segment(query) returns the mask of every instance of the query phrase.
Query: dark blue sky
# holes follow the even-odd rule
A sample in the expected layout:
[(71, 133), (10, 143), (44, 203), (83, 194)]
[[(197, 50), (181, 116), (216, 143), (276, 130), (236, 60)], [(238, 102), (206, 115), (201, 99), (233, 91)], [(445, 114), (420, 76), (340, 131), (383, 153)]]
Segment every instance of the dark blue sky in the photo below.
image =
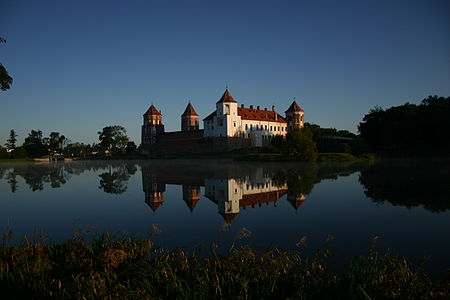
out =
[(228, 83), (233, 96), (240, 103), (270, 107), (274, 104), (279, 112), (284, 112), (295, 97), (305, 112), (306, 121), (329, 127), (354, 131), (364, 115), (376, 105), (384, 107), (410, 102), (416, 103), (431, 94), (450, 96), (450, 1), (182, 1), (0, 1), (0, 35), (8, 41), (0, 46), (0, 61), (15, 79), (12, 88), (6, 92), (0, 92), (0, 143), (5, 144), (10, 128), (18, 131), (20, 144), (31, 129), (41, 129), (46, 136), (52, 131), (59, 131), (73, 141), (97, 142), (97, 131), (108, 125), (123, 125), (132, 139), (139, 145), (142, 115), (152, 103), (162, 111), (166, 130), (179, 130), (181, 115), (189, 99), (203, 119), (212, 111)]

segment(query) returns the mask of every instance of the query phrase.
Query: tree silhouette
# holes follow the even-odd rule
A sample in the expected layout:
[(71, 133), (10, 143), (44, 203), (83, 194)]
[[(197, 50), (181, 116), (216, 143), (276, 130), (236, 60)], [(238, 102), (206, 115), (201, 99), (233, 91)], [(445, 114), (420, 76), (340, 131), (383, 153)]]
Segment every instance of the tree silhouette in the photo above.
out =
[[(11, 87), (13, 80), (14, 79), (10, 76), (9, 75), (5, 67), (0, 63), (0, 89), (3, 91), (5, 91)], [(4, 43), (7, 41), (1, 37), (0, 38), (0, 43)]]

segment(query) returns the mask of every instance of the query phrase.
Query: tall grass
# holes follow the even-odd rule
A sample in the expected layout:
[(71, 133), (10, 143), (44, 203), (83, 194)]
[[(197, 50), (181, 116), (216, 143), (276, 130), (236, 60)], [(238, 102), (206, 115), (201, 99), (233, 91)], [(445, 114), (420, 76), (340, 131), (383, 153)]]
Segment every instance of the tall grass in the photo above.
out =
[(345, 272), (337, 273), (327, 271), (324, 252), (305, 260), (299, 251), (283, 251), (272, 249), (259, 253), (249, 247), (232, 245), (227, 255), (218, 255), (213, 247), (207, 257), (179, 250), (168, 251), (154, 245), (151, 239), (119, 238), (104, 234), (89, 242), (82, 236), (76, 235), (63, 243), (55, 244), (32, 243), (25, 238), (20, 246), (9, 246), (4, 242), (0, 249), (0, 288), (1, 298), (105, 299), (288, 299), (448, 299), (450, 282), (448, 276), (439, 282), (432, 282), (420, 268), (414, 268), (405, 260), (371, 250), (366, 257), (355, 257)]

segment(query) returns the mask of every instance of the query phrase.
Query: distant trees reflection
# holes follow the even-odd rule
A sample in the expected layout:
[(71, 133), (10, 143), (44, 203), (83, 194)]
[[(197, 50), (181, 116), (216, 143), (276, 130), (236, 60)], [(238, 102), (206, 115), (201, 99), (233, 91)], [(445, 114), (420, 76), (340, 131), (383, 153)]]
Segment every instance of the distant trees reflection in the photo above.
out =
[(126, 191), (126, 183), (133, 174), (138, 170), (134, 163), (121, 162), (117, 163), (80, 161), (75, 163), (67, 163), (23, 164), (14, 164), (9, 167), (4, 167), (0, 169), (0, 179), (4, 179), (10, 186), (11, 192), (15, 193), (19, 187), (17, 176), (21, 177), (32, 191), (42, 191), (46, 185), (52, 188), (58, 188), (67, 183), (73, 175), (80, 175), (84, 172), (88, 171), (109, 170), (99, 175), (100, 179), (100, 187), (107, 193), (120, 194)]
[(137, 170), (136, 166), (133, 164), (129, 164), (125, 163), (121, 165), (113, 167), (110, 164), (108, 167), (108, 172), (105, 172), (99, 175), (100, 179), (100, 184), (99, 188), (103, 190), (105, 193), (114, 194), (121, 194), (127, 191), (127, 183), (131, 175), (135, 174)]
[(409, 207), (413, 207), (421, 205), (426, 209), (433, 212), (445, 211), (450, 209), (449, 195), (450, 195), (450, 159), (440, 159), (438, 160), (390, 160), (377, 163), (367, 169), (362, 171), (360, 176), (359, 181), (364, 187), (364, 193), (376, 203), (381, 203), (388, 202), (394, 205), (399, 205)]
[(312, 191), (315, 185), (324, 179), (333, 179), (360, 171), (359, 181), (364, 188), (364, 194), (377, 203), (389, 202), (394, 205), (413, 207), (421, 205), (429, 211), (438, 212), (450, 209), (450, 203), (447, 198), (450, 193), (450, 159), (441, 160), (397, 160), (376, 162), (370, 165), (354, 163), (338, 164), (283, 164), (221, 163), (176, 161), (142, 162), (138, 163), (131, 161), (81, 161), (70, 163), (22, 164), (1, 165), (0, 170), (0, 179), (8, 184), (12, 193), (16, 193), (24, 182), (31, 191), (40, 191), (47, 187), (59, 188), (66, 184), (73, 176), (78, 176), (85, 172), (97, 172), (98, 188), (107, 194), (120, 195), (127, 191), (130, 178), (138, 171), (138, 164), (142, 171), (142, 186), (146, 202), (154, 212), (163, 204), (167, 184), (182, 185), (180, 199), (184, 200), (189, 210), (192, 212), (201, 198), (200, 188), (205, 187), (205, 196), (219, 206), (226, 220), (232, 220), (231, 213), (237, 214), (240, 209), (272, 203), (276, 205), (279, 198), (287, 194), (286, 200), (297, 210)]

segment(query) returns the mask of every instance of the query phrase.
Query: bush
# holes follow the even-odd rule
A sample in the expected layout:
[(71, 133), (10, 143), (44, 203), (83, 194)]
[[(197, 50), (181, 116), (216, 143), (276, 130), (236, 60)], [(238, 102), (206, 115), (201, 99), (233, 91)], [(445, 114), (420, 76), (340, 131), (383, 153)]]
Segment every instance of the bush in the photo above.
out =
[(313, 140), (311, 130), (308, 128), (302, 128), (304, 129), (296, 130), (287, 134), (286, 139), (280, 136), (274, 137), (271, 144), (278, 152), (294, 157), (299, 160), (306, 161), (315, 161), (317, 158), (317, 148), (316, 144)]

